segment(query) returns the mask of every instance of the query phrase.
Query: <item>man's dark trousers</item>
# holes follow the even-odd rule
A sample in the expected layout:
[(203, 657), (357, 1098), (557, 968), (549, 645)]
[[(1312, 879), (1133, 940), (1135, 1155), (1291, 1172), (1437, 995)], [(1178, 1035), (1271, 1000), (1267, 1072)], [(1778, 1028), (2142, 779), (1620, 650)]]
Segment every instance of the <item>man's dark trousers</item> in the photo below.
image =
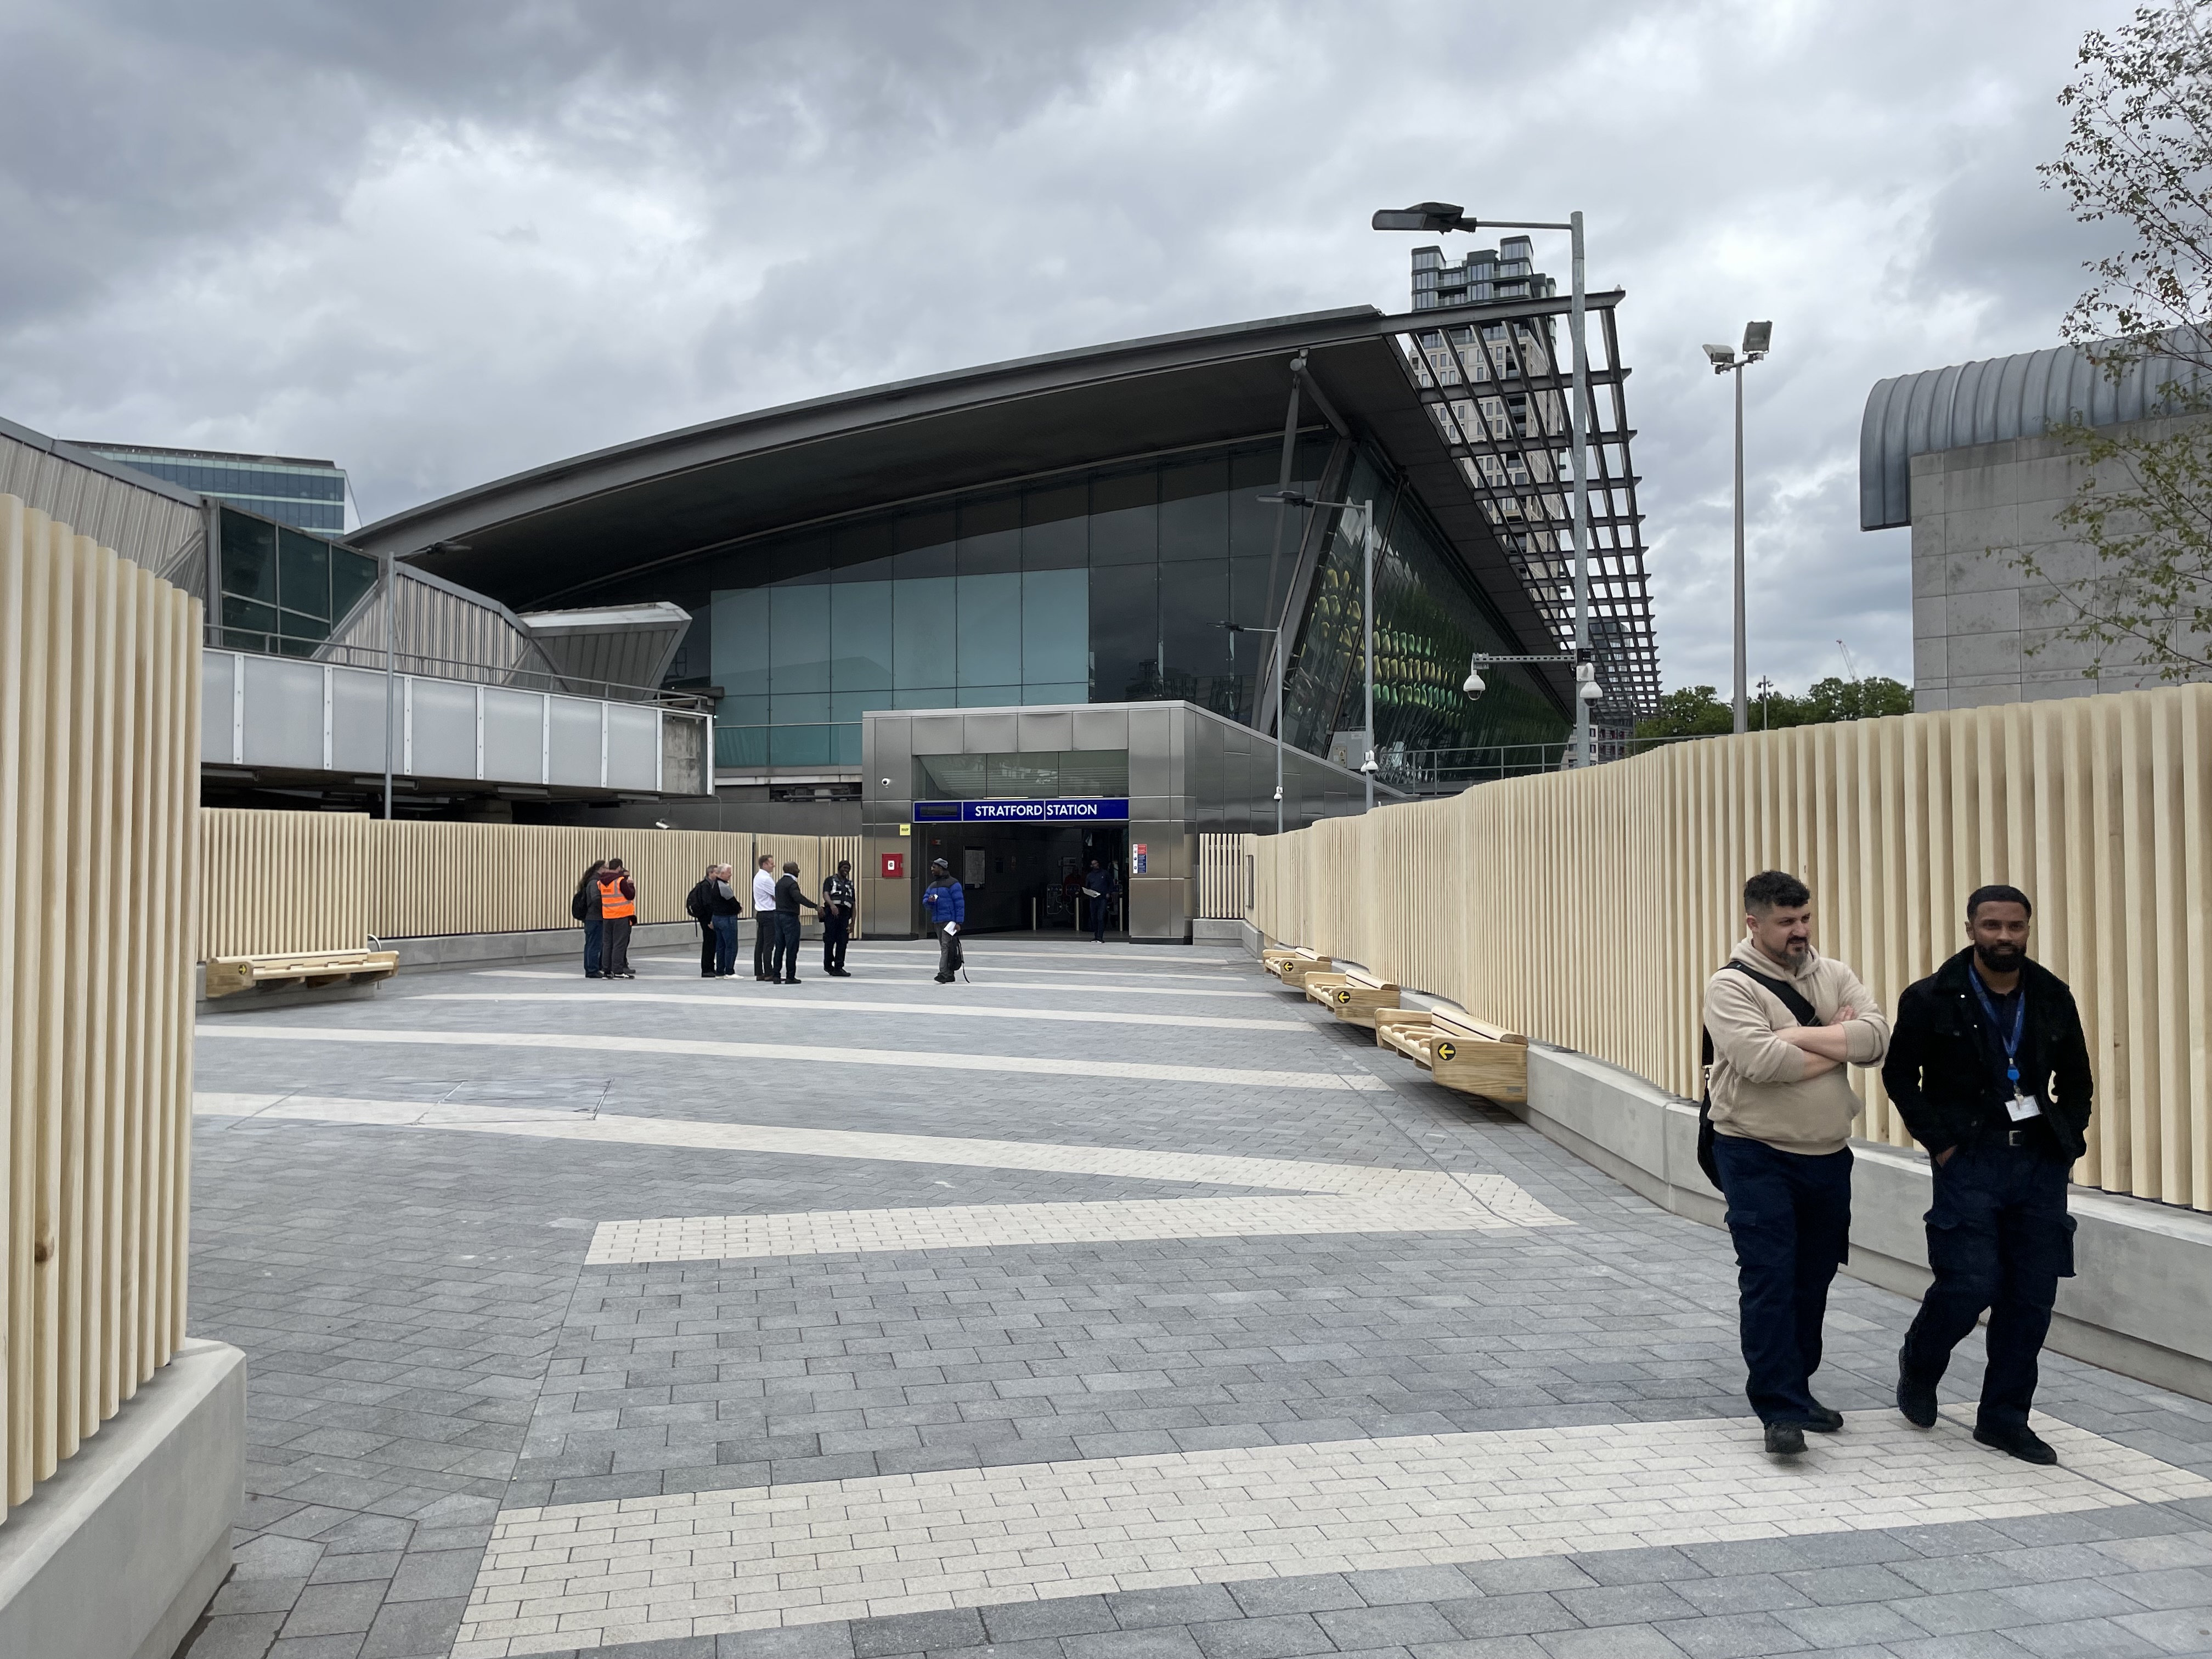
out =
[(1714, 1143), (1739, 1265), (1741, 1347), (1748, 1371), (1747, 1398), (1761, 1422), (1804, 1425), (1814, 1419), (1809, 1379), (1820, 1364), (1826, 1298), (1830, 1284), (1847, 1253), (1852, 1156), (1847, 1148), (1825, 1156), (1786, 1152), (1751, 1139), (1720, 1134)]
[(777, 937), (776, 913), (771, 909), (758, 912), (755, 916), (756, 930), (754, 957), (754, 970), (757, 978), (780, 977), (773, 973), (772, 967)]
[(774, 957), (770, 960), (770, 977), (777, 980), (797, 981), (796, 969), (800, 941), (801, 919), (797, 912), (778, 911), (773, 914), (776, 936)]
[(2074, 1219), (2066, 1212), (2068, 1165), (2058, 1154), (2007, 1144), (2006, 1131), (1997, 1131), (1962, 1145), (1934, 1171), (1934, 1204), (1926, 1217), (1929, 1256), (1935, 1277), (1905, 1339), (1900, 1366), (1905, 1380), (1933, 1387), (1943, 1375), (1954, 1348), (1987, 1310), (1986, 1363), (1978, 1415), (1979, 1427), (2001, 1431), (2025, 1427), (2038, 1379), (2038, 1359), (2050, 1322), (2058, 1279), (2073, 1273)]
[(696, 918), (702, 931), (702, 947), (701, 963), (702, 975), (713, 975), (716, 969), (716, 936), (712, 919)]
[(823, 938), (825, 971), (834, 973), (842, 971), (850, 931), (849, 919), (842, 914), (824, 909), (823, 921)]
[(732, 976), (734, 973), (737, 948), (737, 914), (730, 913), (712, 917), (711, 927), (715, 945), (714, 971), (720, 976)]

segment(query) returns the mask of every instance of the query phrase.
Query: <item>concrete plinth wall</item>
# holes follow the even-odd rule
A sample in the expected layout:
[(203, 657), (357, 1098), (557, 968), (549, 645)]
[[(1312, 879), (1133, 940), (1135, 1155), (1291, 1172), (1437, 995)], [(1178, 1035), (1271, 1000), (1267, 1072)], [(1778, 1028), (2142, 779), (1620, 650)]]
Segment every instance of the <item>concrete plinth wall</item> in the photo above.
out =
[(245, 1453), (246, 1368), (243, 1353), (222, 1343), (187, 1340), (174, 1357), (0, 1524), (0, 1654), (13, 1659), (170, 1659), (230, 1570), (230, 1524), (242, 1496)]

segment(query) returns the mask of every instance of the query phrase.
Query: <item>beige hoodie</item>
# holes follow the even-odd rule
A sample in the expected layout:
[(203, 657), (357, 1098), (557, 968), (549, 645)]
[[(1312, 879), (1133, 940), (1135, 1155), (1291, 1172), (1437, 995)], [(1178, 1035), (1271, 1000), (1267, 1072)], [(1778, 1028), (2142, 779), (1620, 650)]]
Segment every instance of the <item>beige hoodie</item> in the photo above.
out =
[[(1718, 1133), (1758, 1139), (1787, 1152), (1814, 1155), (1832, 1153), (1844, 1147), (1861, 1104), (1840, 1066), (1807, 1079), (1803, 1068), (1812, 1056), (1775, 1034), (1797, 1026), (1797, 1020), (1780, 1000), (1741, 973), (1724, 968), (1708, 981), (1704, 1022), (1713, 1040), (1715, 1060), (1709, 1079), (1711, 1120)], [(1766, 978), (1791, 982), (1826, 1024), (1846, 1006), (1856, 1014), (1845, 1025), (1849, 1063), (1863, 1066), (1878, 1065), (1886, 1055), (1891, 1025), (1883, 1010), (1847, 966), (1814, 952), (1795, 975), (1765, 955), (1747, 935), (1730, 955)]]

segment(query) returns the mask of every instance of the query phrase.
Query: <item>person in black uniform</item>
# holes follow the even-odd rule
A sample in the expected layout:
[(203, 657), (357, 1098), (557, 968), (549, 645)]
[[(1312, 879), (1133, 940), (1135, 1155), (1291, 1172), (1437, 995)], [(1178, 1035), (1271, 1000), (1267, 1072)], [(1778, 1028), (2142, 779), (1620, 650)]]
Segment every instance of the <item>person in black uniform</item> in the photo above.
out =
[(1933, 1163), (1933, 1204), (1925, 1218), (1933, 1279), (1900, 1350), (1897, 1404), (1910, 1423), (1926, 1429), (1937, 1420), (1937, 1388), (1954, 1347), (1987, 1310), (1987, 1363), (1973, 1438), (2030, 1463), (2055, 1464), (2056, 1454), (2027, 1425), (2058, 1279), (2072, 1274), (2074, 1222), (2067, 1212), (2068, 1170), (2084, 1152), (2094, 1082), (2078, 1008), (2066, 983), (2027, 957), (2032, 908), (2025, 893), (2007, 885), (1978, 888), (1966, 905), (1969, 946), (1903, 994), (1882, 1078), (1893, 1103)]
[(851, 976), (843, 966), (856, 904), (856, 894), (849, 861), (839, 861), (835, 873), (824, 879), (820, 911), (824, 952), (823, 967), (827, 975), (843, 977)]

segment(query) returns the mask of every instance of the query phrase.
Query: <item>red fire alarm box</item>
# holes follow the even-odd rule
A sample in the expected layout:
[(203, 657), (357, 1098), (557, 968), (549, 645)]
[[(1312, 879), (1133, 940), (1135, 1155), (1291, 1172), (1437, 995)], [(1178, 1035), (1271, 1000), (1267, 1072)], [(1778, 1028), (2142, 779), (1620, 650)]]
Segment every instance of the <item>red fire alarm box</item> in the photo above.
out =
[(904, 876), (904, 854), (893, 852), (881, 854), (881, 879), (902, 879)]

